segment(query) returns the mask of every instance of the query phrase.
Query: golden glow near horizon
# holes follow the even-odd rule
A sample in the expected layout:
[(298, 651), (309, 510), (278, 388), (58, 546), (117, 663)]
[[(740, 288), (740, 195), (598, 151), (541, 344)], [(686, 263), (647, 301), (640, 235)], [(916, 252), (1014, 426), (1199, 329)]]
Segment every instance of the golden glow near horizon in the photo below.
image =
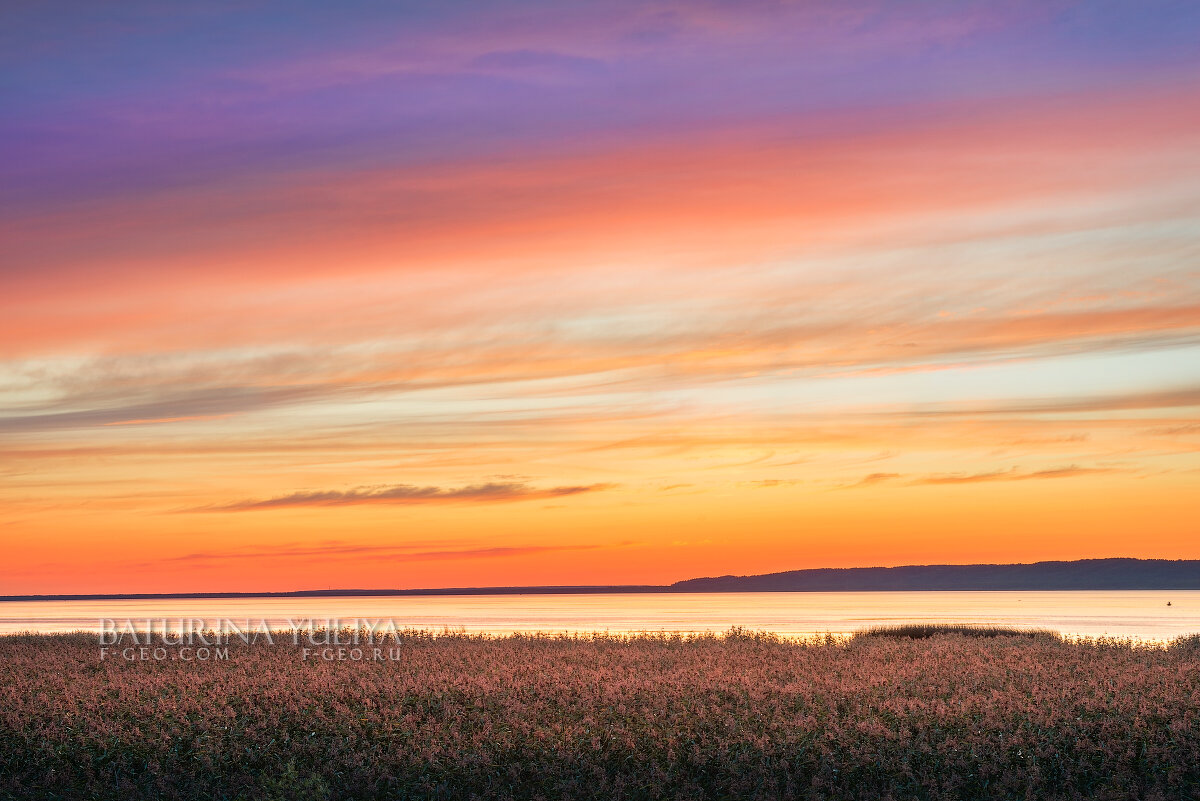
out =
[[(667, 582), (695, 576), (829, 566), (1026, 561), (1103, 556), (1200, 558), (1200, 84), (1180, 65), (1192, 50), (1131, 50), (1114, 78), (1109, 40), (1122, 34), (1118, 18), (1076, 24), (1032, 6), (909, 20), (886, 3), (873, 10), (700, 7), (673, 7), (667, 33), (640, 7), (613, 5), (602, 24), (584, 9), (541, 9), (538, 26), (440, 13), (380, 23), (392, 36), (349, 23), (329, 32), (309, 19), (262, 52), (251, 27), (220, 47), (192, 35), (217, 19), (141, 20), (143, 40), (68, 28), (51, 48), (16, 50), (6, 59), (37, 90), (14, 100), (3, 210), (0, 315), (0, 594)], [(131, 45), (159, 70), (134, 70), (114, 54)]]

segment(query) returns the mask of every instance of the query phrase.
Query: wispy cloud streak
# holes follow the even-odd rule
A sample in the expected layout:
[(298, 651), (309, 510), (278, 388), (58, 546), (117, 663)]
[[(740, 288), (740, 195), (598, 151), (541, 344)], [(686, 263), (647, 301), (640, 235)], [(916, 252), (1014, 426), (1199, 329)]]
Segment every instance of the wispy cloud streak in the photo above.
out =
[(354, 488), (349, 490), (303, 491), (268, 499), (239, 501), (227, 504), (196, 508), (188, 511), (236, 512), (299, 507), (341, 506), (371, 504), (413, 505), (447, 503), (495, 503), (559, 498), (608, 489), (613, 485), (605, 484), (535, 488), (523, 483), (484, 483), (452, 489), (429, 486), (398, 485)]
[(382, 558), (399, 561), (446, 561), (505, 558), (547, 553), (593, 550), (605, 546), (585, 544), (508, 546), (429, 550), (424, 550), (403, 546), (374, 546), (337, 543), (315, 547), (289, 546), (243, 550), (196, 552), (150, 561), (147, 565), (190, 563), (217, 563), (233, 560), (269, 561), (279, 559), (335, 559)]
[(1036, 480), (1066, 478), (1123, 472), (1117, 468), (1105, 467), (1085, 467), (1077, 465), (1069, 465), (1062, 467), (1024, 472), (1015, 467), (974, 473), (959, 473), (933, 474), (908, 478), (899, 473), (872, 473), (855, 483), (843, 487), (849, 489), (870, 487), (884, 483), (894, 483), (907, 486), (974, 484), (988, 482)]

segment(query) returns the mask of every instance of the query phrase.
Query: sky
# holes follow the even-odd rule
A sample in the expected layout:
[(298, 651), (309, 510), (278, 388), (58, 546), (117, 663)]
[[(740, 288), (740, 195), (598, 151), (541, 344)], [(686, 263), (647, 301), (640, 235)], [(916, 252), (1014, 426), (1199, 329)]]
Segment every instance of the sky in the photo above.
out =
[(1028, 561), (1114, 556), (1200, 558), (1200, 48), (1200, 3), (1157, 1), (606, 2), (127, 2), (10, 2), (0, 13), (0, 594), (206, 591), (643, 583), (813, 567)]

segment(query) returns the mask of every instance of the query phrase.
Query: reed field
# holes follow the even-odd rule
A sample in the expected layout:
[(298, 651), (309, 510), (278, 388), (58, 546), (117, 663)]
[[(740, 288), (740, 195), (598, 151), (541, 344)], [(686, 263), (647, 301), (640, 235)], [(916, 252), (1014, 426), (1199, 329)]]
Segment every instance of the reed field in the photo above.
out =
[(877, 631), (867, 635), (793, 641), (736, 630), (721, 636), (481, 636), (409, 632), (387, 639), (377, 660), (367, 644), (361, 659), (306, 653), (285, 633), (272, 644), (230, 642), (228, 658), (182, 661), (173, 645), (162, 660), (101, 656), (96, 634), (0, 636), (0, 798), (197, 799), (573, 798), (590, 799), (1179, 799), (1200, 797), (1200, 641), (1189, 637), (1158, 648), (1119, 640), (1066, 640), (1046, 633)]

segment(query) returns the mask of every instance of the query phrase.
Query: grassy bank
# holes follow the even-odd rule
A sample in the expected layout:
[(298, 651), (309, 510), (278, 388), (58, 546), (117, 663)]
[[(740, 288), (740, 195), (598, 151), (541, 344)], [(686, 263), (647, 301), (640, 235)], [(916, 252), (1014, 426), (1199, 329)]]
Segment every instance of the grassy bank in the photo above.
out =
[(799, 643), (736, 632), (728, 637), (487, 638), (414, 634), (385, 645), (381, 661), (306, 660), (293, 644), (231, 645), (228, 661), (99, 659), (97, 640), (89, 635), (0, 637), (0, 798), (648, 798), (1190, 798), (1200, 789), (1200, 648), (1193, 639), (1168, 648), (1144, 648), (1113, 641), (1066, 642), (1050, 636), (873, 636)]
[(918, 639), (946, 635), (960, 635), (966, 637), (1028, 637), (1057, 639), (1058, 635), (1054, 632), (1044, 629), (1026, 629), (1011, 627), (975, 625), (941, 624), (902, 624), (898, 625), (876, 626), (861, 631), (856, 637), (888, 637)]

